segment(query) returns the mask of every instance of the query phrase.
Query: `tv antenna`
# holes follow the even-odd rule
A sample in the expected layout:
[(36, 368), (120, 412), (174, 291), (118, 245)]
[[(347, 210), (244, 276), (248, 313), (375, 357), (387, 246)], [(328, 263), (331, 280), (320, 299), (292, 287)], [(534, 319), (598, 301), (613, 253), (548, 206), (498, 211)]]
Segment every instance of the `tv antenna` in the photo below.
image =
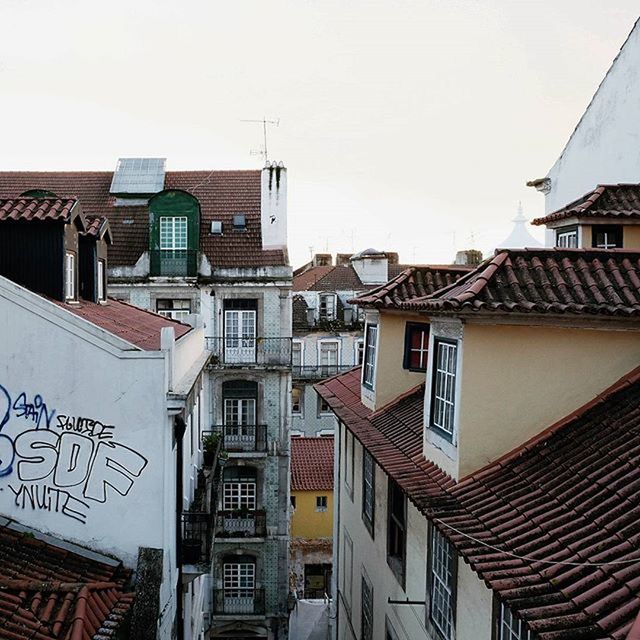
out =
[(267, 129), (267, 125), (273, 125), (277, 127), (279, 126), (280, 119), (274, 120), (270, 120), (263, 116), (263, 119), (241, 119), (242, 122), (255, 123), (261, 123), (263, 127), (263, 134), (264, 144), (262, 149), (258, 150), (251, 150), (251, 155), (260, 155), (264, 157), (265, 162), (269, 161), (268, 160)]

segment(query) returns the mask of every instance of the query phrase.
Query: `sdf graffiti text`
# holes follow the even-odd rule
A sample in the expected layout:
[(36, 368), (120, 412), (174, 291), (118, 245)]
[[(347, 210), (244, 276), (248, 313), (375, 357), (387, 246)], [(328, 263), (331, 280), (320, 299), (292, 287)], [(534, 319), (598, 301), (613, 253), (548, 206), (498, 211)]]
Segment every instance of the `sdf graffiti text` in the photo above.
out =
[[(136, 451), (114, 440), (115, 427), (92, 418), (57, 415), (55, 409), (49, 408), (40, 395), (35, 395), (32, 402), (25, 392), (18, 393), (15, 402), (6, 388), (0, 384), (0, 478), (4, 478), (16, 508), (59, 513), (82, 523), (86, 522), (92, 504), (104, 504), (115, 494), (126, 496), (147, 465), (148, 460)], [(0, 492), (5, 489), (0, 483)]]

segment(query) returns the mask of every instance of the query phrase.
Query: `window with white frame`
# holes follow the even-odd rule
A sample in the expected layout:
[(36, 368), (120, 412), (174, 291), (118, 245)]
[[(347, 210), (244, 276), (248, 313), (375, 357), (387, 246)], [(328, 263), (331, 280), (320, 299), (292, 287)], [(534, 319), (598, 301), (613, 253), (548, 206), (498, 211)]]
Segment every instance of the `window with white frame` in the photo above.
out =
[(75, 256), (73, 253), (67, 252), (65, 258), (65, 299), (75, 299), (75, 292), (76, 288), (75, 283)]
[(330, 321), (336, 319), (336, 294), (328, 293), (320, 294), (319, 305), (319, 316), (320, 320)]
[(353, 578), (353, 543), (346, 529), (343, 529), (343, 595), (349, 616), (351, 611)]
[(560, 248), (578, 248), (578, 229), (576, 225), (571, 227), (563, 227), (556, 230), (556, 246)]
[(317, 414), (319, 416), (328, 415), (332, 415), (332, 411), (330, 406), (323, 397), (318, 395), (318, 399)]
[(183, 217), (160, 217), (160, 250), (186, 250), (188, 245), (187, 242), (187, 216)]
[(514, 616), (510, 609), (502, 602), (499, 609), (498, 632), (497, 640), (532, 640), (532, 634), (527, 628), (524, 622), (518, 618)]
[(374, 324), (369, 324), (366, 329), (365, 344), (365, 352), (364, 357), (362, 379), (363, 385), (371, 389), (374, 389), (375, 379), (375, 370), (377, 343), (377, 338), (378, 326)]
[(447, 340), (434, 339), (434, 355), (431, 396), (431, 417), (430, 424), (443, 432), (447, 438), (453, 440), (455, 412), (455, 406), (457, 371), (457, 354), (458, 346), (456, 342)]
[(232, 595), (243, 596), (250, 596), (255, 588), (255, 564), (251, 562), (239, 562), (237, 563), (225, 563), (223, 567), (223, 579), (225, 591), (239, 592)]
[(299, 373), (303, 365), (303, 347), (302, 342), (297, 340), (292, 340), (292, 365), (294, 373)]
[(320, 375), (325, 376), (335, 375), (337, 372), (338, 362), (339, 346), (338, 341), (321, 341), (319, 344), (319, 353)]
[(191, 301), (187, 299), (156, 299), (156, 309), (157, 313), (165, 317), (180, 321), (184, 321), (191, 312)]
[(316, 496), (316, 511), (319, 512), (326, 512), (328, 507), (327, 496), (325, 495), (319, 495), (321, 496)]
[(97, 297), (99, 301), (104, 301), (106, 298), (106, 287), (105, 264), (105, 260), (98, 260), (97, 267)]
[(373, 618), (374, 614), (373, 601), (373, 587), (367, 576), (363, 572), (361, 583), (361, 640), (373, 640)]
[(224, 469), (223, 480), (223, 508), (225, 511), (246, 510), (252, 511), (256, 509), (256, 499), (257, 491), (256, 474), (255, 469), (248, 467), (233, 467)]
[(299, 386), (292, 386), (292, 414), (297, 415), (301, 415), (303, 412), (303, 388)]
[(456, 557), (452, 546), (436, 528), (431, 527), (431, 543), (429, 551), (429, 568), (430, 572), (429, 579), (429, 618), (442, 635), (445, 640), (452, 640), (454, 636), (454, 611), (455, 583), (454, 565)]
[(362, 474), (363, 480), (362, 517), (366, 527), (373, 537), (374, 534), (375, 498), (375, 464), (373, 458), (369, 452), (363, 448), (363, 470)]
[(413, 371), (422, 372), (427, 370), (428, 360), (429, 334), (429, 325), (421, 323), (407, 323), (405, 333), (405, 339), (404, 368)]

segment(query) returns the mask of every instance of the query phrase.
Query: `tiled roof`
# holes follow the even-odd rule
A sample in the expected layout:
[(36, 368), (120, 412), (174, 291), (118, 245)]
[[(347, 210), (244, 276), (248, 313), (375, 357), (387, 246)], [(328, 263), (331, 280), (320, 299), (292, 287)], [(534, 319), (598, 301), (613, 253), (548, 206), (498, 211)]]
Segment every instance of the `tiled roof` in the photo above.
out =
[(99, 304), (83, 300), (76, 304), (67, 304), (55, 300), (51, 301), (68, 311), (117, 336), (137, 346), (143, 350), (159, 350), (161, 329), (165, 327), (174, 327), (176, 339), (180, 338), (191, 330), (190, 326), (111, 298), (105, 304)]
[(446, 497), (445, 490), (455, 482), (438, 467), (425, 459), (422, 453), (424, 386), (420, 386), (375, 412), (361, 404), (360, 389), (361, 368), (356, 368), (344, 374), (338, 375), (316, 384), (315, 388), (339, 418), (371, 454), (382, 469), (395, 479), (419, 510)]
[[(287, 258), (282, 250), (262, 250), (261, 223), (261, 171), (250, 170), (246, 171), (175, 171), (166, 173), (165, 188), (186, 190), (199, 200), (201, 208), (201, 247), (213, 267), (254, 267), (286, 264)], [(147, 206), (115, 206), (115, 197), (109, 194), (113, 172), (0, 172), (0, 194), (14, 197), (29, 189), (46, 189), (60, 196), (73, 196), (79, 199), (85, 213), (93, 215), (106, 215), (110, 223), (114, 242), (109, 252), (110, 266), (133, 265), (149, 247), (149, 223)], [(246, 215), (246, 231), (236, 232), (231, 230), (234, 213)], [(222, 220), (225, 230), (224, 235), (210, 235), (210, 227), (213, 220)]]
[(334, 437), (301, 437), (291, 439), (291, 491), (333, 490)]
[(445, 313), (482, 312), (544, 314), (563, 314), (628, 317), (640, 315), (640, 253), (621, 250), (547, 249), (499, 250), (494, 256), (455, 283), (429, 296), (402, 303), (403, 309)]
[(77, 200), (69, 198), (0, 198), (0, 221), (29, 221), (34, 220), (69, 221), (72, 209), (77, 204)]
[(98, 555), (64, 543), (59, 546), (50, 538), (43, 539), (36, 533), (24, 532), (4, 520), (0, 527), (0, 637), (9, 640), (83, 640), (117, 638), (118, 628), (130, 610), (134, 596), (124, 588), (130, 574), (120, 564), (106, 558), (102, 561)]
[(294, 276), (293, 283), (293, 291), (356, 291), (370, 288), (372, 285), (364, 285), (351, 265), (342, 265), (340, 266), (319, 266), (313, 267), (298, 275)]
[(545, 216), (533, 220), (532, 225), (542, 225), (569, 218), (611, 218), (611, 222), (620, 222), (630, 219), (640, 219), (640, 184), (616, 184), (614, 185), (600, 185), (595, 189), (575, 201), (556, 211)]
[[(505, 457), (495, 462), (450, 490), (457, 506), (431, 512), (441, 530), (449, 537), (472, 567), (511, 609), (522, 616), (540, 640), (625, 638), (640, 610), (640, 375), (638, 369), (581, 409)], [(465, 534), (501, 550), (531, 559), (518, 559), (472, 541)], [(583, 564), (620, 563), (596, 567)]]
[(361, 306), (383, 308), (397, 307), (403, 302), (429, 295), (455, 282), (461, 277), (470, 271), (472, 267), (453, 265), (437, 265), (413, 266), (406, 267), (388, 282), (358, 297), (353, 302)]
[[(319, 393), (423, 514), (435, 523), (490, 588), (537, 633), (538, 640), (603, 639), (624, 640), (640, 610), (640, 367), (586, 405), (522, 446), (457, 484), (422, 456), (423, 387), (417, 389), (374, 413), (360, 403), (360, 383), (357, 369), (315, 385)], [(583, 566), (610, 562), (622, 564)]]
[(309, 323), (307, 317), (308, 306), (303, 296), (299, 295), (293, 295), (292, 304), (292, 326), (294, 330), (309, 330)]
[(108, 233), (110, 241), (110, 228), (109, 223), (106, 217), (102, 216), (91, 217), (87, 215), (87, 227), (85, 234), (93, 237), (98, 238), (104, 233)]

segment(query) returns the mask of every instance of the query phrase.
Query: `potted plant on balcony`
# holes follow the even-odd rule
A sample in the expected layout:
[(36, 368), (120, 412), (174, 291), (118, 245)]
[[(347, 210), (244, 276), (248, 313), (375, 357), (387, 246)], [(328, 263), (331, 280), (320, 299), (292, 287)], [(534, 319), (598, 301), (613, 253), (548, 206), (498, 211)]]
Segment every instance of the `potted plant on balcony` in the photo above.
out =
[(214, 433), (203, 436), (202, 441), (203, 449), (204, 465), (208, 467), (212, 466), (214, 461), (220, 438), (219, 433)]

